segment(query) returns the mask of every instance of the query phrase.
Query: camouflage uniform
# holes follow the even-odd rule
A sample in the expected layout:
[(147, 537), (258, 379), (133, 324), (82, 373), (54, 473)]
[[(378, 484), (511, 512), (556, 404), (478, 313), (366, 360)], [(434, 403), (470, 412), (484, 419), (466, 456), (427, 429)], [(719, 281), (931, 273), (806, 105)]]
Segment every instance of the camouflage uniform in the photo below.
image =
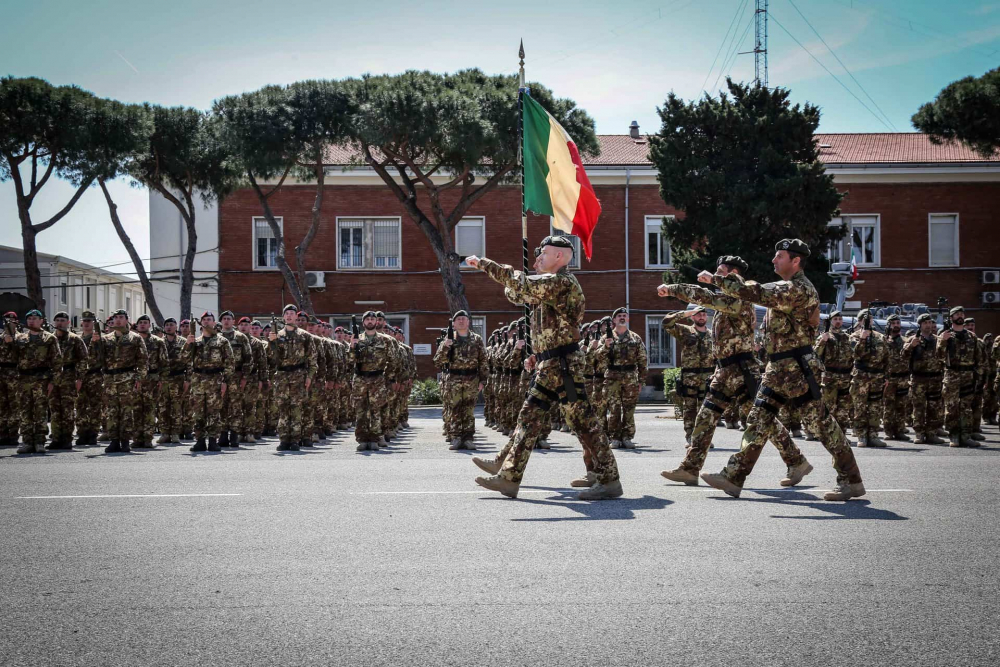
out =
[(454, 342), (446, 347), (443, 340), (434, 356), (435, 364), (446, 369), (449, 390), (448, 394), (450, 423), (445, 426), (446, 432), (464, 446), (472, 443), (475, 431), (475, 416), (474, 411), (480, 383), (485, 382), (487, 375), (486, 351), (481, 337), (471, 330), (467, 335), (461, 336), (456, 332)]
[(319, 369), (318, 353), (315, 347), (314, 338), (304, 330), (293, 326), (277, 332), (275, 339), (268, 342), (275, 373), (273, 384), (273, 400), (277, 417), (277, 427), (281, 449), (297, 449), (301, 441), (309, 438), (309, 424), (306, 420), (305, 407), (308, 401), (306, 379), (316, 381)]
[(822, 336), (817, 338), (815, 350), (817, 356), (824, 366), (822, 377), (822, 389), (823, 401), (827, 410), (833, 415), (843, 430), (851, 426), (851, 377), (854, 362), (852, 347), (848, 333), (830, 330), (828, 341), (822, 342)]
[(247, 433), (243, 412), (244, 394), (244, 384), (248, 384), (254, 377), (253, 352), (247, 335), (233, 328), (228, 331), (223, 330), (217, 334), (229, 342), (233, 355), (234, 369), (231, 379), (227, 381), (226, 395), (221, 397), (222, 409), (222, 420), (221, 435), (219, 444), (223, 446), (238, 447), (241, 437)]
[(343, 359), (343, 363), (344, 373), (342, 381), (342, 386), (339, 390), (339, 397), (338, 401), (340, 426), (345, 429), (350, 427), (355, 421), (353, 406), (353, 396), (354, 372), (356, 364), (354, 351), (348, 342), (344, 342)]
[[(16, 348), (12, 345), (0, 344), (0, 445), (15, 445), (18, 439), (18, 417), (19, 413), (18, 394), (18, 380)], [(0, 330), (0, 339), (9, 332)]]
[(185, 339), (178, 335), (163, 337), (166, 360), (161, 370), (162, 384), (159, 403), (159, 429), (165, 441), (179, 441), (183, 426), (182, 422), (185, 397), (184, 384), (191, 382), (191, 363), (182, 357)]
[(586, 353), (588, 357), (592, 359), (594, 378), (593, 384), (594, 394), (589, 396), (598, 418), (602, 430), (608, 433), (608, 409), (604, 384), (604, 378), (606, 374), (609, 357), (602, 353), (603, 348), (602, 339), (598, 337), (591, 344), (590, 349)]
[(634, 415), (640, 392), (645, 380), (647, 368), (647, 355), (645, 346), (641, 338), (633, 331), (627, 330), (622, 335), (614, 333), (613, 342), (609, 345), (602, 343), (602, 355), (606, 364), (603, 386), (608, 415), (607, 420), (607, 435), (612, 444), (628, 445), (635, 436), (635, 426)]
[(209, 438), (208, 446), (213, 449), (219, 446), (216, 442), (223, 430), (223, 406), (222, 385), (227, 384), (226, 395), (232, 389), (235, 366), (235, 356), (230, 342), (218, 332), (206, 336), (203, 331), (202, 335), (197, 337), (193, 343), (186, 342), (182, 351), (182, 357), (185, 363), (191, 364), (192, 376), (189, 390), (190, 394), (194, 426), (194, 433), (198, 441), (195, 447), (199, 449), (204, 446), (204, 438)]
[(871, 331), (867, 340), (861, 339), (860, 334), (862, 330), (858, 329), (851, 334), (850, 339), (855, 361), (852, 374), (851, 391), (853, 402), (853, 428), (859, 446), (877, 445), (884, 446), (883, 442), (878, 437), (882, 413), (882, 397), (885, 384), (889, 352), (885, 337), (877, 331)]
[[(754, 352), (754, 311), (752, 303), (724, 294), (719, 294), (699, 286), (687, 284), (668, 285), (668, 295), (715, 311), (711, 337), (715, 359), (716, 369), (711, 378), (707, 395), (697, 413), (686, 455), (678, 469), (697, 475), (703, 467), (719, 420), (728, 407), (736, 405), (743, 416), (749, 415), (750, 405), (760, 383), (760, 368)], [(776, 420), (770, 438), (788, 468), (800, 465), (806, 460), (782, 424)]]
[(152, 439), (155, 428), (160, 396), (160, 390), (165, 372), (169, 364), (169, 359), (164, 340), (152, 334), (139, 334), (147, 348), (148, 369), (146, 378), (142, 381), (135, 409), (135, 425), (136, 429), (134, 441), (139, 447), (152, 446)]
[(895, 336), (889, 335), (887, 339), (888, 355), (888, 362), (886, 372), (886, 384), (883, 396), (883, 426), (886, 436), (891, 439), (904, 440), (910, 440), (905, 434), (905, 424), (909, 401), (909, 380), (910, 374), (908, 356), (903, 353), (905, 341), (902, 336)]
[(53, 375), (53, 390), (48, 399), (50, 417), (52, 444), (53, 448), (71, 448), (75, 422), (77, 394), (76, 381), (81, 381), (86, 377), (88, 360), (88, 349), (82, 338), (73, 332), (67, 332), (62, 336), (55, 334), (59, 344), (61, 370)]
[(388, 336), (375, 331), (370, 335), (366, 332), (361, 335), (353, 349), (355, 360), (354, 392), (352, 397), (356, 424), (355, 429), (355, 439), (359, 443), (358, 450), (377, 449), (379, 439), (383, 437), (381, 415), (382, 409), (388, 399), (387, 375), (394, 375), (396, 341)]
[(18, 449), (18, 453), (42, 452), (48, 431), (46, 410), (47, 406), (47, 391), (56, 373), (60, 372), (61, 357), (58, 339), (52, 334), (40, 329), (37, 333), (29, 331), (17, 333), (9, 344), (3, 341), (3, 346), (13, 351), (12, 357), (16, 360), (18, 376), (18, 419), (22, 444)]
[(680, 350), (681, 373), (676, 386), (677, 397), (681, 404), (686, 439), (690, 443), (696, 417), (701, 403), (706, 397), (710, 379), (715, 371), (712, 335), (710, 331), (699, 332), (695, 326), (680, 323), (681, 319), (687, 317), (688, 313), (682, 311), (668, 315), (663, 318), (663, 330), (677, 340)]
[(246, 434), (252, 434), (256, 440), (262, 436), (264, 429), (265, 396), (263, 388), (269, 379), (269, 371), (267, 359), (267, 347), (266, 342), (255, 336), (249, 336), (253, 366), (253, 373), (248, 376), (248, 381), (244, 390), (243, 405), (244, 426)]
[(985, 379), (985, 391), (983, 415), (983, 419), (987, 424), (996, 425), (998, 410), (998, 394), (995, 379), (997, 375), (998, 365), (996, 354), (1000, 346), (1000, 336), (996, 337), (988, 333), (984, 338), (984, 343), (987, 369)]
[(960, 331), (954, 331), (951, 339), (946, 341), (939, 336), (937, 346), (937, 355), (944, 360), (945, 368), (942, 394), (945, 408), (945, 422), (952, 439), (951, 446), (976, 446), (970, 436), (973, 432), (973, 400), (975, 392), (975, 375), (980, 363), (979, 355), (981, 350), (975, 335), (964, 329)]
[(860, 471), (842, 430), (832, 416), (824, 413), (820, 401), (821, 395), (816, 377), (821, 371), (822, 365), (813, 353), (811, 344), (815, 338), (818, 319), (819, 298), (815, 288), (803, 272), (799, 271), (788, 280), (764, 284), (744, 280), (737, 274), (713, 277), (713, 283), (727, 294), (769, 308), (766, 347), (768, 361), (754, 405), (748, 416), (748, 426), (743, 437), (741, 450), (732, 456), (721, 474), (732, 484), (740, 488), (752, 470), (767, 439), (776, 436), (778, 407), (790, 401), (800, 407), (804, 422), (810, 432), (818, 436), (826, 449), (831, 453), (839, 484), (862, 484)]
[[(553, 402), (563, 402), (566, 419), (583, 446), (585, 465), (597, 484), (605, 485), (619, 482), (618, 468), (607, 438), (586, 395), (584, 386), (585, 356), (578, 348), (580, 326), (585, 312), (585, 297), (577, 279), (565, 269), (553, 274), (527, 275), (508, 266), (483, 258), (478, 265), (490, 278), (517, 293), (517, 301), (533, 307), (530, 320), (533, 349), (537, 361), (535, 377), (520, 411), (512, 441), (498, 456), (497, 463), (503, 458), (498, 476), (509, 482), (520, 484), (532, 450)], [(572, 383), (575, 400), (568, 394), (567, 383)]]
[(128, 330), (124, 332), (115, 331), (102, 335), (100, 344), (104, 349), (105, 365), (104, 369), (106, 398), (104, 411), (107, 431), (111, 435), (112, 447), (109, 451), (115, 451), (115, 441), (124, 449), (128, 444), (129, 438), (136, 433), (136, 409), (138, 402), (136, 383), (145, 380), (148, 370), (148, 354), (146, 346), (140, 335), (133, 331)]
[[(100, 336), (95, 329), (94, 333), (84, 340), (88, 350), (87, 371), (83, 379), (83, 383), (77, 397), (77, 419), (78, 445), (96, 445), (99, 431), (102, 423), (103, 405), (105, 397), (103, 368), (105, 364), (104, 351)], [(84, 317), (93, 317), (93, 313), (85, 310)], [(97, 340), (93, 340), (96, 334)]]
[(936, 354), (937, 338), (933, 333), (925, 337), (918, 334), (914, 342), (909, 343), (904, 351), (908, 358), (911, 370), (910, 385), (910, 396), (912, 397), (913, 427), (918, 440), (929, 442), (941, 442), (937, 439), (936, 431), (943, 423), (942, 417), (943, 411), (941, 386), (943, 378), (944, 368), (943, 360)]
[[(980, 434), (982, 430), (981, 426), (983, 414), (984, 403), (986, 395), (986, 379), (989, 369), (989, 360), (988, 349), (983, 339), (977, 336), (977, 341), (979, 361), (975, 376), (975, 391), (972, 408), (973, 434)], [(973, 435), (973, 438), (980, 439), (985, 439), (978, 435)]]

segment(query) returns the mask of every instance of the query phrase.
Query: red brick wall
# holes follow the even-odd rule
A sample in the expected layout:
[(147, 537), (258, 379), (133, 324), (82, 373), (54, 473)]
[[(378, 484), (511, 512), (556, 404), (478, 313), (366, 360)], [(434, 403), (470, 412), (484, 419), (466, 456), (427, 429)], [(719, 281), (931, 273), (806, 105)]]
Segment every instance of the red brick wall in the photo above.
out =
[[(361, 312), (367, 308), (354, 301), (384, 301), (381, 311), (410, 314), (410, 344), (433, 343), (436, 334), (426, 328), (446, 326), (447, 310), (439, 275), (410, 273), (437, 270), (437, 263), (427, 240), (384, 186), (326, 186), (323, 222), (307, 256), (307, 270), (326, 270), (326, 290), (312, 294), (317, 313), (326, 316)], [(951, 302), (979, 308), (979, 271), (927, 270), (927, 213), (959, 212), (961, 266), (1000, 266), (1000, 240), (991, 214), (1000, 209), (1000, 184), (984, 184), (869, 184), (844, 186), (849, 193), (842, 206), (843, 213), (881, 213), (881, 255), (883, 267), (904, 267), (906, 272), (863, 270), (855, 300), (922, 301), (932, 306), (940, 294)], [(253, 192), (244, 189), (228, 197), (220, 207), (220, 304), (238, 313), (268, 314), (290, 301), (278, 271), (253, 271), (252, 218), (262, 213)], [(625, 303), (625, 186), (596, 186), (604, 211), (594, 236), (594, 261), (583, 260), (578, 276), (587, 297), (589, 318), (606, 314)], [(402, 218), (402, 271), (378, 273), (337, 272), (336, 218), (346, 216), (397, 216)], [(645, 337), (645, 314), (663, 312), (681, 306), (677, 302), (657, 298), (655, 288), (661, 281), (661, 272), (644, 270), (644, 216), (676, 213), (662, 202), (655, 184), (629, 187), (629, 279), (633, 329)], [(468, 213), (486, 219), (486, 256), (518, 266), (521, 262), (519, 192), (513, 188), (500, 188), (481, 199)], [(274, 214), (283, 217), (288, 261), (294, 267), (294, 247), (308, 229), (315, 191), (311, 186), (286, 186), (270, 200)], [(487, 317), (487, 332), (520, 314), (503, 296), (502, 289), (479, 272), (465, 272), (464, 277), (469, 303), (475, 314)], [(1000, 311), (975, 311), (981, 333), (1000, 330)], [(532, 249), (549, 231), (548, 218), (530, 216), (529, 239)], [(418, 357), (421, 375), (433, 374), (429, 357)]]

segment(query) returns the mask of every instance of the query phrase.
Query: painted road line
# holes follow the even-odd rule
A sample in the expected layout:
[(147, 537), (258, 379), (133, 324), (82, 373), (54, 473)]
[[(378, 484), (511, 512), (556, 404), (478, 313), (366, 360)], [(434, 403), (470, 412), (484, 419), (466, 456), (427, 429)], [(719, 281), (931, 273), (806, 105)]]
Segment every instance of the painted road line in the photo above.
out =
[(94, 495), (70, 495), (48, 496), (29, 496), (15, 497), (15, 499), (93, 499), (116, 498), (153, 498), (198, 497), (228, 497), (241, 496), (244, 494), (236, 493), (205, 493), (201, 494), (116, 494)]

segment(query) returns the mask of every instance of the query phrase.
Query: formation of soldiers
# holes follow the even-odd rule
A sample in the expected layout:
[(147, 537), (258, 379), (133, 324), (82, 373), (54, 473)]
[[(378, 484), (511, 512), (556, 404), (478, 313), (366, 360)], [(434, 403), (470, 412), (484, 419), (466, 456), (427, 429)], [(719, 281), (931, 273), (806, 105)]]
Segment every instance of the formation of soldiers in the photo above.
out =
[(281, 319), (265, 323), (225, 311), (218, 319), (209, 311), (195, 321), (166, 319), (161, 330), (154, 330), (145, 314), (132, 323), (126, 310), (118, 310), (100, 327), (92, 311), (83, 311), (79, 333), (70, 330), (68, 313), (56, 313), (49, 332), (38, 309), (26, 314), (26, 329), (22, 331), (15, 313), (5, 313), (0, 348), (0, 446), (20, 443), (19, 454), (40, 453), (46, 449), (63, 450), (79, 447), (107, 442), (106, 452), (113, 453), (194, 439), (193, 452), (216, 451), (258, 441), (263, 436), (279, 436), (278, 451), (293, 451), (312, 446), (339, 431), (354, 428), (359, 451), (380, 449), (408, 427), (408, 399), (416, 373), (415, 358), (400, 329), (388, 325), (382, 312), (369, 311), (362, 316), (363, 329), (335, 327), (289, 305), (284, 308)]

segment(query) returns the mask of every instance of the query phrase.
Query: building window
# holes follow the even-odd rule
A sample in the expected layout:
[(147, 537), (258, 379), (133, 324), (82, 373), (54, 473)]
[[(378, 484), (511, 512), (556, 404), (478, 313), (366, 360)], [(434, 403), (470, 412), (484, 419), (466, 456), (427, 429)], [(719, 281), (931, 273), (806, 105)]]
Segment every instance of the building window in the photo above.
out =
[(59, 295), (60, 299), (60, 303), (64, 306), (68, 305), (68, 283), (64, 280), (60, 282)]
[(470, 329), (481, 337), (485, 343), (486, 337), (486, 317), (472, 317), (471, 322)]
[(958, 214), (929, 214), (929, 266), (936, 267), (959, 266), (959, 253)]
[(85, 296), (85, 308), (89, 309), (92, 308), (92, 293), (93, 287), (89, 284), (84, 288)]
[(646, 337), (648, 357), (648, 367), (653, 368), (660, 368), (675, 367), (676, 352), (674, 338), (668, 334), (664, 332), (662, 325), (664, 314), (646, 315)]
[[(569, 234), (552, 226), (550, 217), (550, 235), (559, 235), (566, 236), (572, 243), (574, 252), (573, 257), (568, 266), (571, 269), (579, 269), (581, 266), (581, 241), (579, 237), (575, 235)], [(529, 265), (532, 260), (529, 256)]]
[(337, 220), (339, 246), (338, 261), (338, 269), (373, 269), (396, 270), (401, 269), (401, 222), (399, 218), (344, 218)]
[[(456, 226), (455, 231), (455, 252), (463, 258), (473, 255), (480, 257), (485, 256), (485, 219), (481, 217), (462, 218)], [(461, 263), (461, 268), (469, 268), (464, 259)]]
[(97, 305), (98, 313), (96, 314), (103, 316), (105, 309), (105, 303), (107, 288), (105, 285), (98, 285), (96, 289), (97, 289)]
[(126, 292), (124, 299), (124, 307), (125, 311), (129, 314), (130, 319), (134, 319), (138, 316), (132, 312), (132, 299), (131, 294)]
[(828, 259), (832, 262), (850, 262), (854, 251), (858, 266), (876, 267), (880, 266), (880, 215), (852, 215), (837, 217), (830, 221), (829, 226), (839, 227), (849, 223), (852, 232), (840, 240), (833, 243), (827, 253)]
[[(276, 260), (278, 249), (278, 241), (275, 237), (265, 217), (253, 217), (253, 224), (254, 270), (277, 268)], [(283, 230), (283, 217), (275, 217), (279, 229)]]
[(667, 238), (662, 232), (662, 225), (664, 217), (671, 219), (675, 216), (646, 216), (645, 223), (646, 242), (645, 247), (645, 268), (672, 268), (672, 257), (670, 248)]

